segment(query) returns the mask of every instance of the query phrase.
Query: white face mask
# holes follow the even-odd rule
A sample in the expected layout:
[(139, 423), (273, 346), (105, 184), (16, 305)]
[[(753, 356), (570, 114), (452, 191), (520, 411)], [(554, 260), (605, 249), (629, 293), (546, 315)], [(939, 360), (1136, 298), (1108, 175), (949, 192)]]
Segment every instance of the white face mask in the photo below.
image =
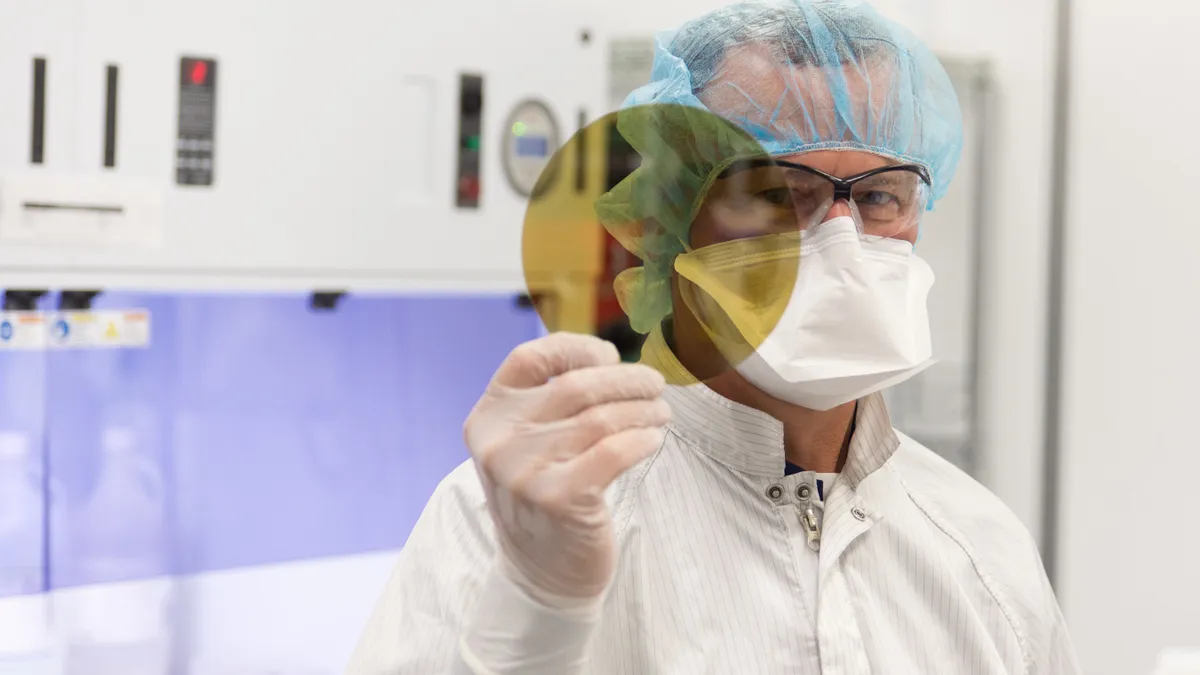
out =
[[(745, 339), (758, 347), (737, 361), (736, 371), (761, 390), (781, 400), (815, 410), (827, 410), (904, 381), (933, 364), (926, 302), (934, 277), (929, 265), (912, 253), (912, 244), (899, 240), (860, 236), (851, 216), (826, 221), (801, 240), (795, 283), (785, 306), (765, 336), (745, 335)], [(684, 276), (694, 263), (687, 261), (676, 267)]]

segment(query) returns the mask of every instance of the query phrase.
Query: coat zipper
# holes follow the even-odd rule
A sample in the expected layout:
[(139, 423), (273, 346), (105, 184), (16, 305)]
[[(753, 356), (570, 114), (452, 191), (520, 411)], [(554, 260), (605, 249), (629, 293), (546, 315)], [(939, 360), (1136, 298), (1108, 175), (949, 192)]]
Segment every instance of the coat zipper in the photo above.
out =
[(800, 522), (806, 534), (808, 547), (814, 551), (820, 551), (821, 535), (821, 522), (815, 510), (811, 505), (799, 507), (800, 511)]

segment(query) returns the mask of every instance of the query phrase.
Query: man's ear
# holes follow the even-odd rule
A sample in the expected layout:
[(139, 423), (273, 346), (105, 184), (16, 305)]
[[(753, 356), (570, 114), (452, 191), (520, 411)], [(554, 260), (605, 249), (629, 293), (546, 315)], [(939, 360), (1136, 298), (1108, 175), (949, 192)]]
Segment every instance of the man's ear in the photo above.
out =
[(730, 369), (728, 362), (708, 336), (701, 322), (701, 318), (697, 317), (688, 303), (683, 298), (681, 286), (687, 283), (672, 267), (670, 275), (672, 302), (672, 332), (671, 347), (680, 363), (699, 381), (706, 381), (718, 376)]

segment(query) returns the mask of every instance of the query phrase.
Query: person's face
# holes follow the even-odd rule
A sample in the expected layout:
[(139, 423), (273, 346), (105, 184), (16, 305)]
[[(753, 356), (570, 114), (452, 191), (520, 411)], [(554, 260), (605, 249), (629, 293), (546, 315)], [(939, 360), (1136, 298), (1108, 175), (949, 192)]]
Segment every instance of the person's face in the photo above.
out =
[[(768, 169), (742, 172), (715, 181), (691, 226), (688, 243), (694, 249), (741, 238), (796, 231), (806, 225), (798, 221), (797, 210), (805, 195), (794, 193), (781, 172)], [(878, 155), (859, 151), (827, 150), (811, 152), (780, 158), (785, 161), (810, 167), (839, 178), (847, 178), (897, 163)], [(827, 212), (821, 222), (851, 214), (849, 204), (838, 200)], [(917, 228), (911, 227), (892, 236), (915, 244)]]
[[(891, 89), (887, 84), (888, 61), (847, 66), (839, 76), (849, 94), (849, 101), (835, 101), (828, 82), (830, 73), (821, 69), (781, 64), (777, 54), (761, 45), (752, 44), (728, 51), (715, 76), (696, 96), (715, 114), (773, 130), (786, 138), (790, 132), (802, 138), (837, 139), (845, 136), (846, 116), (859, 127), (867, 128), (877, 111), (886, 109)], [(737, 171), (716, 180), (705, 195), (688, 233), (689, 247), (694, 250), (734, 240), (795, 233), (836, 218), (856, 215), (847, 201), (832, 201), (832, 186), (801, 171), (768, 166), (762, 170)], [(914, 189), (914, 175), (896, 176), (888, 172), (859, 182), (854, 198), (863, 233), (915, 242), (923, 199)], [(674, 313), (674, 346), (681, 361), (697, 378), (711, 383), (738, 378), (681, 297), (679, 273), (672, 274)], [(801, 165), (843, 180), (899, 163), (871, 152), (846, 149), (812, 151), (774, 159)], [(789, 288), (795, 277), (778, 281)], [(761, 278), (747, 281), (753, 287)]]

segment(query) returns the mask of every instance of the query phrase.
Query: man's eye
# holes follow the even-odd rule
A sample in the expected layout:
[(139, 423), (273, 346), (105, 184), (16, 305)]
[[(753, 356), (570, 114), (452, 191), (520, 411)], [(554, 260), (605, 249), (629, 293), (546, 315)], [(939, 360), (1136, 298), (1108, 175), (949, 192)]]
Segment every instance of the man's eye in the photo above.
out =
[(768, 189), (757, 192), (755, 196), (759, 199), (775, 206), (785, 206), (791, 203), (791, 197), (790, 190), (786, 187)]
[(884, 206), (898, 203), (899, 199), (893, 194), (880, 190), (873, 190), (862, 194), (853, 196), (855, 203), (861, 206)]

